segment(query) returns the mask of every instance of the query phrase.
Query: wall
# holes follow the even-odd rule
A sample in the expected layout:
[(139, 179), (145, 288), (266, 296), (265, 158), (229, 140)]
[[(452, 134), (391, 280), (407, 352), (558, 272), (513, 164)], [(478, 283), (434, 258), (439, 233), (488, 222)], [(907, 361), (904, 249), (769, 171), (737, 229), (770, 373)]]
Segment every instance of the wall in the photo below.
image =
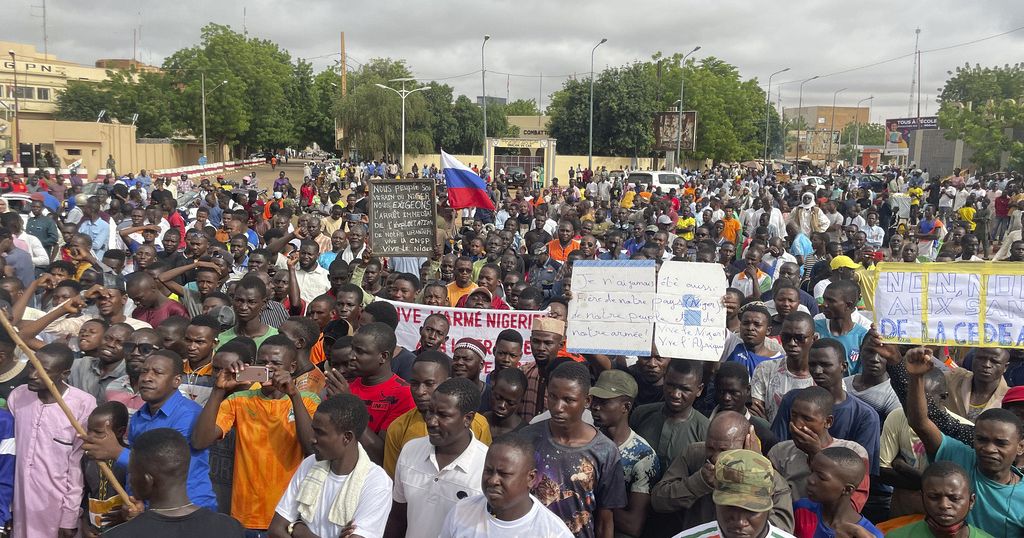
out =
[[(565, 185), (564, 181), (568, 176), (567, 172), (570, 166), (575, 167), (578, 163), (581, 167), (586, 168), (588, 159), (586, 155), (579, 156), (569, 155), (556, 155), (554, 177), (560, 178), (560, 184)], [(620, 170), (631, 165), (632, 159), (628, 157), (607, 157), (593, 156), (594, 169), (600, 169), (603, 165), (609, 170)], [(407, 167), (411, 169), (414, 162), (418, 166), (434, 164), (440, 166), (441, 159), (439, 154), (421, 154), (419, 155), (407, 155), (405, 160)], [(452, 155), (458, 160), (470, 167), (474, 164), (480, 166), (483, 160), (481, 155)], [(637, 160), (639, 168), (646, 168), (652, 166), (652, 158), (641, 158)], [(548, 180), (551, 176), (552, 171), (547, 171)], [(699, 163), (687, 163), (692, 167)]]
[(138, 142), (135, 126), (90, 122), (74, 122), (47, 120), (22, 120), (20, 124), (20, 139), (22, 143), (51, 144), (63, 168), (80, 158), (83, 166), (91, 175), (106, 167), (108, 155), (113, 155), (119, 172), (172, 168), (184, 167), (198, 162), (201, 144), (190, 142), (173, 143), (160, 141), (154, 143)]
[(959, 140), (947, 140), (945, 137), (946, 129), (927, 129), (911, 131), (909, 152), (910, 156), (910, 161), (915, 163), (918, 168), (927, 169), (932, 177), (939, 176), (944, 177), (952, 174), (954, 168), (962, 168), (973, 169), (974, 165), (970, 160), (974, 150)]

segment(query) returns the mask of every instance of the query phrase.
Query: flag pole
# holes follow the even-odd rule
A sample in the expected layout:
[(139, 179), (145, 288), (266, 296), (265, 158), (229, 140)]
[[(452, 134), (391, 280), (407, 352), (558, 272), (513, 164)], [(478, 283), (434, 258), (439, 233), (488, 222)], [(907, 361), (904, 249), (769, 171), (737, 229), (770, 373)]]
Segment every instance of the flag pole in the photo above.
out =
[[(62, 395), (44, 369), (35, 353), (23, 340), (7, 318), (6, 314), (0, 313), (0, 322), (16, 344), (23, 351), (53, 397), (73, 427), (82, 438), (87, 437), (87, 432), (77, 420), (70, 408), (64, 400)], [(126, 506), (133, 505), (131, 499), (118, 480), (106, 461), (96, 461), (100, 471), (113, 487)]]

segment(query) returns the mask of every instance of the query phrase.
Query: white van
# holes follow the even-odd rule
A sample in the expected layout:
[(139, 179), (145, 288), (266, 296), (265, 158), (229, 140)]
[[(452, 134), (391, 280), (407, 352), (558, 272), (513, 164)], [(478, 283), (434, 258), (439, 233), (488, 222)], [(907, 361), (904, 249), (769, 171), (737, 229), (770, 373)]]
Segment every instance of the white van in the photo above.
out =
[(682, 176), (673, 172), (663, 171), (634, 171), (629, 173), (626, 179), (626, 183), (632, 188), (639, 183), (643, 191), (653, 192), (656, 188), (661, 187), (661, 190), (666, 193), (671, 189), (675, 189), (680, 190), (683, 186), (685, 181)]

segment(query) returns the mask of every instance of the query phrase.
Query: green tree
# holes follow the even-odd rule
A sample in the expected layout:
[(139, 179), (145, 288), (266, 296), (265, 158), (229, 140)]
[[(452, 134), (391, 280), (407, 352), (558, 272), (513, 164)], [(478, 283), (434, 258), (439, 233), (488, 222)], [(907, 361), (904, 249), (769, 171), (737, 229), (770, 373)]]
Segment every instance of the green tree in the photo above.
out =
[(58, 120), (71, 121), (95, 121), (102, 110), (110, 110), (112, 99), (109, 90), (99, 83), (72, 80), (68, 82), (65, 90), (57, 94), (57, 110), (55, 115)]
[(176, 127), (173, 111), (179, 106), (177, 93), (172, 87), (166, 74), (159, 72), (141, 72), (133, 71), (108, 72), (109, 79), (106, 84), (113, 98), (109, 113), (121, 123), (131, 123), (133, 115), (139, 114), (136, 122), (137, 136), (159, 138), (172, 136)]
[(589, 120), (589, 80), (568, 79), (560, 90), (554, 92), (547, 110), (549, 118), (548, 128), (551, 136), (558, 140), (559, 153), (573, 155), (585, 155), (587, 151)]
[(452, 153), (459, 143), (459, 124), (453, 113), (453, 88), (449, 85), (431, 82), (427, 90), (421, 92), (427, 104), (427, 109), (431, 122), (431, 130), (434, 151), (444, 150)]
[(657, 107), (656, 89), (652, 82), (651, 64), (635, 63), (625, 67), (608, 69), (601, 73), (595, 83), (595, 107), (594, 152), (607, 155), (638, 156), (649, 154), (654, 141), (653, 114)]
[(869, 123), (863, 123), (859, 125), (859, 131), (856, 122), (847, 125), (841, 132), (841, 149), (839, 153), (839, 158), (846, 161), (852, 161), (857, 157), (858, 153), (855, 142), (859, 141), (860, 146), (880, 146), (884, 144), (885, 138), (885, 128), (883, 124)]
[(536, 101), (532, 99), (520, 99), (509, 102), (505, 106), (505, 113), (510, 116), (520, 115), (523, 116), (536, 116), (541, 114)]
[(311, 101), (308, 107), (311, 114), (305, 127), (302, 139), (306, 144), (316, 142), (322, 149), (334, 151), (335, 147), (335, 130), (337, 103), (340, 96), (340, 80), (337, 70), (332, 68), (318, 73), (313, 80), (311, 92)]
[(996, 170), (1001, 166), (1004, 155), (1008, 158), (1007, 166), (1017, 169), (1024, 165), (1024, 143), (1018, 138), (1024, 126), (1024, 64), (1019, 63), (1000, 67), (959, 66), (939, 91), (939, 126), (948, 130), (945, 136), (949, 139), (962, 139), (973, 149), (972, 162), (983, 170)]

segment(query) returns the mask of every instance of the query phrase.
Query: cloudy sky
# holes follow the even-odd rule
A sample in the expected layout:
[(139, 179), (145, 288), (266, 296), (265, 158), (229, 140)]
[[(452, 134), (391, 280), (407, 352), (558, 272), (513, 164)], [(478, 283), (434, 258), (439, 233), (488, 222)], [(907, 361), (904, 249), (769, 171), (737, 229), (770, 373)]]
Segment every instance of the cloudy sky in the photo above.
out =
[[(913, 61), (912, 56), (861, 69), (856, 68), (914, 53), (914, 28), (922, 28), (922, 114), (936, 113), (935, 95), (950, 70), (966, 62), (997, 66), (1022, 60), (1024, 52), (1024, 8), (1021, 0), (970, 2), (951, 0), (905, 1), (744, 0), (629, 0), (290, 0), (131, 2), (124, 0), (48, 0), (49, 51), (63, 59), (90, 64), (98, 58), (131, 58), (133, 28), (141, 28), (141, 60), (158, 65), (168, 53), (198, 43), (200, 28), (209, 21), (228, 25), (241, 31), (244, 24), (250, 34), (275, 41), (295, 56), (309, 58), (319, 70), (338, 60), (339, 32), (345, 30), (350, 66), (377, 57), (405, 58), (418, 78), (445, 79), (461, 94), (480, 95), (480, 44), (485, 33), (492, 36), (486, 47), (488, 95), (536, 99), (542, 92), (544, 105), (568, 75), (588, 73), (591, 48), (604, 36), (609, 40), (596, 51), (596, 69), (649, 58), (654, 52), (688, 51), (699, 44), (702, 48), (695, 56), (714, 55), (738, 66), (744, 78), (757, 78), (763, 85), (771, 72), (790, 66), (791, 71), (775, 77), (771, 96), (774, 105), (780, 81), (782, 106), (796, 106), (799, 80), (829, 74), (804, 86), (804, 105), (831, 105), (833, 92), (845, 87), (836, 104), (849, 105), (874, 94), (871, 120), (907, 116)], [(40, 0), (6, 0), (6, 14), (17, 24), (6, 24), (3, 39), (43, 46)], [(967, 45), (932, 51), (1005, 33), (1011, 33)]]

